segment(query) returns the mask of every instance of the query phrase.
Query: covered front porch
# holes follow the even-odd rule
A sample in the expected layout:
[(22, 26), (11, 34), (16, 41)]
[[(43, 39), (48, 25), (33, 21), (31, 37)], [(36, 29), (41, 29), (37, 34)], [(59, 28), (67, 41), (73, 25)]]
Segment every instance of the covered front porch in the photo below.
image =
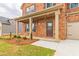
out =
[[(16, 19), (16, 35), (17, 35), (28, 36), (26, 37), (33, 39), (31, 38), (38, 39), (52, 40), (59, 40), (60, 39), (59, 36), (59, 21), (60, 17), (59, 19), (60, 15), (60, 10), (61, 8), (57, 7), (61, 5), (59, 5), (57, 6), (56, 6), (52, 8), (52, 7), (45, 10), (39, 12), (35, 12), (27, 15), (26, 16), (22, 16), (22, 17)], [(19, 23), (22, 23), (22, 28), (21, 32), (19, 32)], [(56, 7), (58, 8), (55, 8)]]

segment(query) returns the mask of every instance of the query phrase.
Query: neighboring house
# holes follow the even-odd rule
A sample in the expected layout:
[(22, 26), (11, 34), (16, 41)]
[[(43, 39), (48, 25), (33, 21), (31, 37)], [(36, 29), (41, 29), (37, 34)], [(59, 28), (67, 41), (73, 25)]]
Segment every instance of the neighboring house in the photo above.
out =
[[(18, 18), (16, 18), (16, 34), (19, 34), (26, 35), (26, 36), (31, 38), (32, 37), (38, 39), (57, 40), (72, 39), (79, 39), (79, 32), (78, 34), (79, 30), (79, 3), (34, 3), (36, 4), (32, 3), (23, 3), (21, 7), (22, 11), (22, 16)], [(19, 27), (18, 23), (22, 23), (22, 27), (21, 32), (17, 31), (19, 30), (18, 25)]]
[(11, 19), (0, 16), (0, 37), (2, 35), (6, 35), (10, 34), (10, 32), (13, 34), (15, 34), (15, 21)]

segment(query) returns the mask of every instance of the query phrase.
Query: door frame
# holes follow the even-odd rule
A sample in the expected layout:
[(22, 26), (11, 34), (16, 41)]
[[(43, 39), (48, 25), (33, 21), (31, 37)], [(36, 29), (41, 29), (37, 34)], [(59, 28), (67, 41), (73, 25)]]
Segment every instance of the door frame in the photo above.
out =
[[(46, 36), (49, 37), (53, 37), (53, 21), (54, 20), (50, 19), (46, 21)], [(49, 33), (48, 30), (48, 24), (49, 22), (52, 23), (52, 29), (51, 30), (52, 34), (51, 32), (52, 36), (47, 34)]]

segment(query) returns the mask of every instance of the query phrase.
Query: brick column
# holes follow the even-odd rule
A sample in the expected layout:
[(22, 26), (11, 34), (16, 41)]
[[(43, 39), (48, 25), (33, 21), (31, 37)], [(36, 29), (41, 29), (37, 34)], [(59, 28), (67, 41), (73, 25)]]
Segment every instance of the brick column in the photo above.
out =
[(29, 18), (29, 29), (30, 27), (29, 36), (32, 40), (32, 18)]
[(17, 20), (16, 23), (16, 34), (17, 36), (19, 32), (19, 28), (18, 30), (19, 26), (19, 22)]
[(55, 39), (58, 40), (59, 40), (59, 17), (60, 11), (58, 10), (56, 11), (55, 12)]

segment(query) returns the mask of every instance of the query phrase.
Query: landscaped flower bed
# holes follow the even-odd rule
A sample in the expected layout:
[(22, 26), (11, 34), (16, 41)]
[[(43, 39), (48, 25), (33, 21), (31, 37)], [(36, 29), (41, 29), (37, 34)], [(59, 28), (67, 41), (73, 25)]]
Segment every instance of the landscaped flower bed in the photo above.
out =
[(32, 39), (34, 40), (26, 39), (28, 40), (19, 39), (19, 41), (15, 40), (17, 39), (14, 39), (10, 40), (6, 40), (6, 42), (14, 44), (20, 44), (21, 45), (26, 44), (30, 44), (37, 41), (39, 40), (36, 40)]
[(10, 35), (6, 35), (8, 36), (1, 36), (0, 39), (3, 40), (4, 40), (9, 43), (16, 44), (20, 44), (21, 45), (26, 44), (30, 44), (34, 42), (39, 41), (35, 39), (30, 39), (24, 36), (25, 37), (22, 37), (18, 35), (19, 36), (13, 35), (10, 37)]

